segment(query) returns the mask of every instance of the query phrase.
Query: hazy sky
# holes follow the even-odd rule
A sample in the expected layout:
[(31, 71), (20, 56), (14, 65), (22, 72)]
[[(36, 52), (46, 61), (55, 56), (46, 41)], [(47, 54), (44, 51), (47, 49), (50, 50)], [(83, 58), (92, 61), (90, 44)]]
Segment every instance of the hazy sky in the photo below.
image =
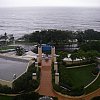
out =
[(85, 7), (100, 7), (100, 0), (0, 0), (0, 7), (12, 7), (27, 6), (77, 6), (80, 7), (78, 6)]

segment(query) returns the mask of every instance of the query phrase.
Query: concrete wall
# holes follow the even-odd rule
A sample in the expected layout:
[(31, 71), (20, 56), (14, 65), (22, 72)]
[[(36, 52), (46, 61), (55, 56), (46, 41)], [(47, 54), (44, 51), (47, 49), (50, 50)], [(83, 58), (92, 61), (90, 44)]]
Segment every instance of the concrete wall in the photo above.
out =
[(72, 61), (64, 61), (65, 62), (67, 63), (65, 64), (78, 64), (81, 62), (79, 61), (73, 61), (74, 62), (72, 63)]
[(2, 58), (8, 60), (16, 61), (23, 62), (28, 62), (28, 60), (24, 59), (18, 58), (7, 56), (0, 54), (0, 58)]

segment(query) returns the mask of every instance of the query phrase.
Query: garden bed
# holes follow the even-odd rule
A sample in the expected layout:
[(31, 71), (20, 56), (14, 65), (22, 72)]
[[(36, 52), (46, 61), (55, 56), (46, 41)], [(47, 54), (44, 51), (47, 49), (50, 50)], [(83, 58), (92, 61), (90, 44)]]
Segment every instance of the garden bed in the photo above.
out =
[(92, 71), (95, 67), (94, 63), (93, 65), (89, 65), (84, 67), (73, 69), (67, 69), (66, 67), (62, 66), (59, 67), (60, 73), (60, 82), (67, 84), (68, 83), (72, 85), (74, 87), (86, 86), (88, 84), (96, 77), (92, 75)]
[(55, 78), (54, 80), (54, 72), (52, 69), (52, 75), (53, 79), (52, 80), (53, 84), (53, 88), (57, 91), (63, 93), (61, 94), (65, 94), (73, 96), (79, 96), (85, 93), (89, 93), (99, 88), (100, 86), (100, 85), (98, 87), (98, 84), (100, 84), (100, 79), (99, 77), (93, 84), (94, 84), (96, 85), (91, 85), (86, 89), (83, 88), (94, 80), (96, 76), (93, 76), (92, 74), (92, 70), (94, 70), (96, 66), (97, 65), (93, 64), (82, 67), (71, 69), (67, 69), (64, 65), (60, 64), (59, 66), (60, 80), (59, 85), (56, 85), (54, 82)]

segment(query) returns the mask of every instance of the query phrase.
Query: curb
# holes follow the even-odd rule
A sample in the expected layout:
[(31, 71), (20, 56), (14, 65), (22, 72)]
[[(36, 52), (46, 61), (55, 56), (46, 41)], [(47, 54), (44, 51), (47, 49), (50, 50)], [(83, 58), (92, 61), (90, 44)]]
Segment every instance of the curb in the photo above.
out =
[(86, 86), (83, 88), (85, 89), (89, 87), (91, 85), (97, 80), (100, 75), (100, 72), (99, 72), (95, 79), (90, 83)]
[(35, 90), (33, 91), (36, 92), (40, 89), (40, 84), (39, 87)]
[(85, 95), (86, 94), (79, 96), (72, 96), (61, 94), (62, 93), (55, 91), (53, 88), (54, 93), (55, 93), (60, 96), (67, 98), (74, 99), (72, 100), (76, 99), (80, 99), (85, 98), (90, 95), (94, 94), (95, 92), (100, 91), (100, 88), (90, 93)]
[(96, 64), (94, 63), (90, 64), (77, 66), (67, 67), (65, 67), (69, 69), (78, 68), (87, 67), (85, 66)]

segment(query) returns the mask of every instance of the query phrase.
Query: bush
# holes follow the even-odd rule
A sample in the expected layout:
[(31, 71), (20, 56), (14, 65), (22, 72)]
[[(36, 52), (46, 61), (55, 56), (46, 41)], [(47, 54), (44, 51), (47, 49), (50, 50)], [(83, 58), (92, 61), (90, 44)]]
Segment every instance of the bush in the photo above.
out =
[(0, 84), (0, 93), (12, 93), (12, 89), (9, 87), (5, 85), (4, 86)]
[(16, 47), (15, 51), (16, 49), (16, 55), (21, 56), (24, 54), (24, 48), (23, 48), (19, 46), (17, 47)]
[(78, 88), (73, 88), (70, 93), (71, 96), (80, 96), (84, 94), (84, 87), (76, 87)]

